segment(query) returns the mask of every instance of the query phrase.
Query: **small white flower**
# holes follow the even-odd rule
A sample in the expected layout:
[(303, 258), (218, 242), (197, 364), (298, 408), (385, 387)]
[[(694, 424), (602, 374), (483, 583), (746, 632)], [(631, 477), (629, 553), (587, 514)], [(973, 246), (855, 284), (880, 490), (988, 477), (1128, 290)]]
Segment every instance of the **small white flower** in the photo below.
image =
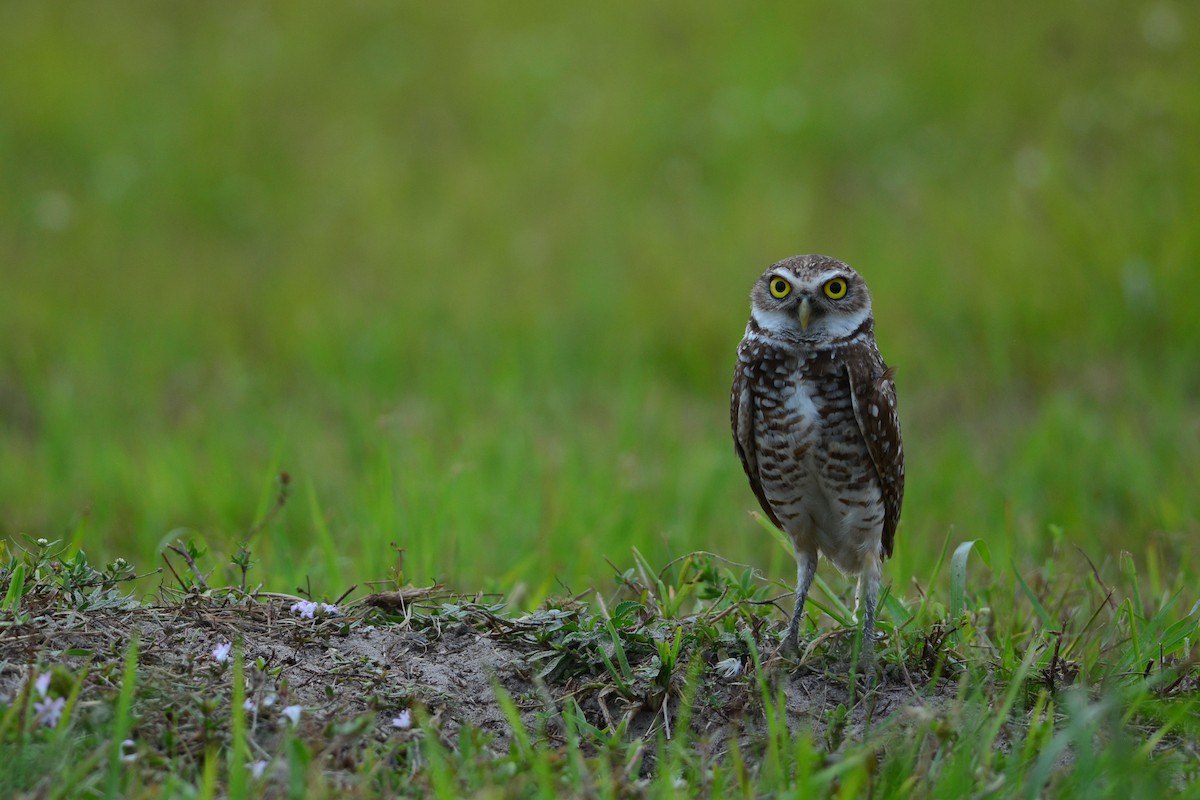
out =
[(289, 610), (293, 613), (298, 615), (302, 618), (309, 619), (314, 619), (318, 612), (322, 615), (327, 616), (339, 616), (342, 612), (336, 605), (322, 602), (299, 600), (291, 606)]
[(393, 728), (404, 730), (411, 728), (412, 722), (410, 709), (405, 709), (397, 716), (392, 721)]
[(126, 739), (121, 744), (121, 761), (125, 763), (132, 763), (137, 759), (136, 744), (133, 739)]
[(35, 689), (42, 699), (46, 697), (52, 677), (51, 673), (47, 672), (38, 676), (34, 684)]
[(253, 778), (257, 779), (262, 777), (269, 763), (267, 760), (259, 760), (245, 765), (250, 772)]
[(222, 642), (217, 645), (212, 652), (213, 658), (219, 663), (226, 663), (229, 659), (229, 657), (232, 646), (231, 642)]
[(317, 608), (317, 602), (299, 600), (291, 606), (290, 611), (293, 613), (298, 614), (301, 618), (312, 619)]
[(298, 705), (292, 705), (282, 709), (281, 713), (286, 717), (287, 717), (293, 726), (298, 725), (302, 710), (302, 706)]
[(741, 660), (734, 658), (728, 658), (716, 663), (715, 668), (720, 675), (727, 679), (731, 679), (739, 677), (742, 673), (743, 667)]
[(49, 546), (49, 541), (44, 538), (38, 538), (35, 543), (40, 547), (44, 548)]
[(262, 703), (263, 707), (270, 707), (274, 705), (277, 700), (277, 696), (273, 693), (265, 697)]
[(243, 709), (248, 712), (252, 712), (256, 710), (256, 705), (252, 698), (246, 698), (243, 703)]
[(51, 728), (56, 727), (60, 719), (66, 703), (66, 698), (46, 698), (34, 704), (33, 708), (35, 712), (35, 721), (47, 727)]

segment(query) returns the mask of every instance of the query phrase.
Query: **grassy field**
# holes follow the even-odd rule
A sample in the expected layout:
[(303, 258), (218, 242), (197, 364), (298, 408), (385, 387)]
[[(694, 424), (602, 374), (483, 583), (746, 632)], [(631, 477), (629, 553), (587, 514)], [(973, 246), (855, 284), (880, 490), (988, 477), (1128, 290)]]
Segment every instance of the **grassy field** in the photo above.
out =
[[(1167, 677), (1129, 697), (1132, 674), (1191, 667), (1200, 561), (1200, 327), (1193, 320), (1200, 283), (1200, 14), (1187, 2), (965, 4), (938, 0), (915, 10), (861, 3), (774, 8), (684, 3), (590, 7), (553, 4), (267, 6), (6, 4), (0, 11), (0, 532), (13, 558), (26, 535), (61, 541), (99, 565), (123, 556), (141, 573), (159, 568), (165, 544), (194, 539), (213, 586), (237, 578), (228, 561), (273, 504), (281, 471), (291, 476), (291, 500), (252, 537), (256, 577), (267, 589), (331, 599), (378, 578), (504, 594), (513, 613), (592, 588), (608, 596), (637, 548), (653, 568), (703, 549), (789, 582), (792, 560), (760, 525), (728, 432), (728, 386), (752, 281), (769, 262), (800, 252), (825, 252), (854, 264), (872, 286), (881, 350), (897, 371), (909, 480), (884, 617), (893, 627), (967, 624), (959, 652), (1001, 696), (1047, 663), (1052, 631), (1065, 631), (1083, 698), (1075, 716), (1061, 699), (1061, 730), (1078, 745), (1089, 709), (1116, 707), (1155, 746), (1195, 755), (1198, 713), (1189, 696), (1158, 697)], [(1104, 745), (1075, 771), (1053, 761), (1056, 791), (1132, 791), (1121, 781), (1161, 774), (1178, 785), (1184, 768)], [(987, 787), (920, 772), (925, 797)], [(948, 552), (974, 539), (977, 554), (954, 592)], [(1006, 706), (1033, 727), (1023, 693)], [(850, 595), (841, 577), (823, 572), (837, 598)], [(1041, 774), (1036, 752), (1013, 775)], [(813, 614), (819, 631), (840, 622), (834, 614)], [(135, 585), (148, 594), (165, 579), (153, 575)], [(898, 776), (879, 795), (909, 790)]]

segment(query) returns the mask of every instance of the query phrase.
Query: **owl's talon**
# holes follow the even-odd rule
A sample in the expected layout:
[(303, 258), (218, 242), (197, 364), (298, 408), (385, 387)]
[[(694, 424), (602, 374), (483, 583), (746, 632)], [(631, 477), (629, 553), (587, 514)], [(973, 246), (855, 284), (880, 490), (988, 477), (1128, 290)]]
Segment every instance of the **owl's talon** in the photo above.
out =
[(798, 638), (793, 636), (787, 636), (776, 649), (772, 657), (781, 659), (798, 660), (801, 653), (799, 645)]

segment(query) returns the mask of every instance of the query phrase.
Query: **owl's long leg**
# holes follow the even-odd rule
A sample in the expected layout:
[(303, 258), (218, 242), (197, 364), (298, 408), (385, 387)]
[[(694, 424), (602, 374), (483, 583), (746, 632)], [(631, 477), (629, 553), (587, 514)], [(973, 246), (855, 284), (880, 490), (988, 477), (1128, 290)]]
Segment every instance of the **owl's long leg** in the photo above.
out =
[(806, 598), (816, 572), (818, 557), (817, 549), (803, 549), (797, 546), (796, 550), (797, 568), (797, 577), (796, 596), (794, 609), (785, 638), (780, 648), (781, 653), (794, 653), (798, 651), (799, 626), (802, 620)]
[(863, 570), (860, 574), (856, 588), (855, 599), (856, 603), (855, 614), (857, 619), (861, 615), (863, 627), (862, 638), (861, 662), (865, 668), (869, 683), (873, 683), (875, 676), (875, 624), (881, 577), (882, 565), (878, 555), (872, 555), (867, 557)]

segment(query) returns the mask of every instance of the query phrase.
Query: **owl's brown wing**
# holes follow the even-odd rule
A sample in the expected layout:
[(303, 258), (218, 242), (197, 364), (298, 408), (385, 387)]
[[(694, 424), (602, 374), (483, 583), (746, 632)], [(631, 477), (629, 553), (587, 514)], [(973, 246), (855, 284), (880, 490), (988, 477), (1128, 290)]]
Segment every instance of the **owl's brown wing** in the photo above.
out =
[(751, 367), (740, 358), (736, 364), (731, 394), (731, 425), (736, 453), (740, 458), (751, 487), (762, 509), (776, 527), (782, 528), (765, 495), (760, 478), (753, 425), (755, 400), (750, 372)]
[(846, 353), (847, 369), (854, 413), (879, 479), (884, 506), (883, 550), (886, 556), (891, 557), (903, 499), (905, 476), (904, 459), (894, 380), (894, 369), (886, 366), (875, 344), (871, 342), (849, 349)]

